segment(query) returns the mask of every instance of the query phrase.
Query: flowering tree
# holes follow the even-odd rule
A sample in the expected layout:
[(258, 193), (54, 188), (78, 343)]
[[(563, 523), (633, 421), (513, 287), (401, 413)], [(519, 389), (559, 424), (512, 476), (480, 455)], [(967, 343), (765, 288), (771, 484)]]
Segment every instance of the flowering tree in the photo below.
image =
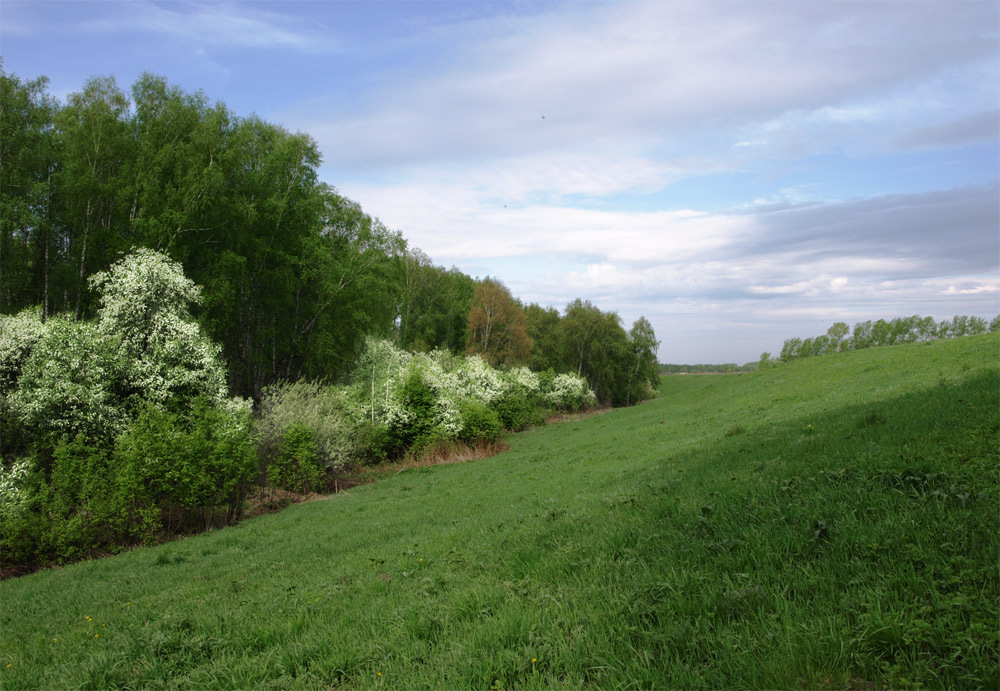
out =
[(189, 400), (199, 395), (221, 403), (227, 396), (224, 368), (220, 362), (220, 349), (203, 335), (190, 313), (188, 305), (199, 303), (201, 296), (201, 289), (184, 276), (182, 267), (163, 254), (146, 248), (140, 248), (111, 267), (109, 271), (96, 274), (90, 278), (90, 285), (101, 292), (97, 324), (98, 332), (114, 345), (116, 358), (122, 365), (123, 384), (140, 400), (162, 405), (173, 399)]
[(56, 317), (41, 325), (36, 312), (26, 311), (4, 321), (4, 336), (0, 345), (0, 370), (4, 391), (10, 391), (10, 405), (28, 427), (53, 434), (84, 434), (91, 438), (109, 440), (121, 432), (144, 405), (181, 408), (200, 395), (220, 405), (228, 398), (218, 348), (202, 335), (187, 306), (199, 298), (199, 289), (184, 276), (180, 266), (159, 252), (141, 248), (114, 265), (109, 271), (92, 276), (89, 283), (100, 292), (100, 308), (96, 322), (82, 322)]

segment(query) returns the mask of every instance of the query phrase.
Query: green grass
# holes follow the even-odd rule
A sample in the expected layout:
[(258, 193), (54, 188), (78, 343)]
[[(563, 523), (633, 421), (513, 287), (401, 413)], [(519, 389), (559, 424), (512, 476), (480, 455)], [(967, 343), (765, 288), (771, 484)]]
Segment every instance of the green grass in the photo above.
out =
[(755, 688), (1000, 687), (999, 483), (1000, 335), (993, 335), (824, 356), (738, 376), (667, 376), (656, 401), (514, 435), (508, 452), (484, 461), (406, 471), (331, 497), (186, 540), (10, 580), (0, 585), (0, 669), (3, 688), (331, 688), (751, 687)]

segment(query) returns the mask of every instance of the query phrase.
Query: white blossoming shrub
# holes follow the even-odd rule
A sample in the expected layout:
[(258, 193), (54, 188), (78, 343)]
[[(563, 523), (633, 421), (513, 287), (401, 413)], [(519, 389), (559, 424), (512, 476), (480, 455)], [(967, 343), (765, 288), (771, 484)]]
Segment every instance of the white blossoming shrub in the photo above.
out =
[(40, 306), (24, 309), (16, 315), (0, 315), (0, 395), (7, 395), (15, 389), (24, 364), (36, 343), (42, 339), (46, 332), (46, 325), (42, 321), (42, 312)]
[(511, 369), (504, 373), (508, 388), (516, 390), (519, 393), (526, 396), (534, 396), (538, 394), (540, 390), (541, 380), (538, 374), (534, 373), (526, 367), (521, 366)]
[(586, 380), (574, 374), (565, 373), (556, 375), (552, 380), (551, 389), (544, 392), (544, 399), (559, 410), (578, 411), (591, 408), (596, 405), (596, 395), (588, 386)]
[(27, 428), (51, 436), (83, 434), (89, 438), (107, 443), (126, 428), (128, 415), (114, 394), (120, 366), (113, 357), (112, 348), (93, 323), (72, 321), (62, 318), (51, 318), (46, 325), (46, 333), (34, 346), (21, 371), (17, 388), (9, 397), (12, 412), (19, 416)]
[(356, 415), (385, 431), (387, 453), (401, 453), (413, 447), (424, 448), (443, 441), (456, 439), (472, 443), (495, 440), (502, 429), (518, 430), (544, 422), (546, 412), (553, 409), (578, 411), (595, 405), (596, 398), (583, 379), (574, 375), (539, 375), (523, 367), (500, 372), (479, 356), (459, 357), (441, 349), (428, 354), (408, 354), (387, 341), (369, 339), (354, 371), (350, 397)]
[(3, 500), (0, 512), (19, 505), (18, 520), (3, 522), (0, 550), (22, 564), (76, 559), (94, 548), (113, 551), (117, 546), (154, 539), (159, 530), (187, 530), (237, 518), (246, 492), (257, 471), (250, 401), (228, 398), (220, 349), (203, 335), (187, 308), (201, 296), (198, 287), (184, 276), (181, 267), (160, 253), (142, 248), (91, 279), (90, 285), (102, 293), (95, 321), (76, 321), (56, 315), (43, 324), (37, 309), (4, 318), (0, 344), (0, 419), (3, 429), (0, 452), (7, 459), (35, 458), (39, 469), (23, 483), (24, 461), (5, 464), (2, 479), (18, 502)]
[(507, 392), (508, 384), (502, 373), (489, 365), (481, 356), (467, 356), (456, 371), (457, 384), (460, 394), (465, 397), (474, 399), (488, 405), (499, 399)]
[(188, 400), (205, 395), (219, 404), (228, 396), (220, 348), (203, 335), (190, 313), (187, 305), (201, 301), (201, 289), (184, 276), (181, 266), (162, 254), (146, 248), (139, 248), (106, 271), (90, 277), (90, 286), (101, 291), (97, 325), (99, 333), (115, 345), (125, 385), (142, 401), (163, 405), (175, 398)]
[(0, 520), (6, 523), (20, 515), (28, 498), (24, 483), (32, 468), (32, 459), (25, 458), (11, 463), (9, 467), (6, 463), (0, 461)]

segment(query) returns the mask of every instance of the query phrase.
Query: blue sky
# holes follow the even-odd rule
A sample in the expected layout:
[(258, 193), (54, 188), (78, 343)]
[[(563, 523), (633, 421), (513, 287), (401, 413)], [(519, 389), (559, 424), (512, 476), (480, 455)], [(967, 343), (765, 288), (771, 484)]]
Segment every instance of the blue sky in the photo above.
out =
[(746, 362), (779, 349), (785, 338), (822, 334), (830, 324), (913, 314), (995, 316), (1000, 310), (1000, 8), (997, 2), (773, 2), (753, 1), (659, 2), (72, 2), (3, 0), (0, 4), (0, 52), (5, 70), (24, 78), (49, 76), (51, 93), (63, 100), (93, 75), (113, 75), (125, 89), (147, 70), (189, 91), (201, 90), (240, 115), (253, 114), (313, 136), (324, 156), (321, 176), (442, 265), (502, 279), (520, 299), (561, 308), (577, 296), (619, 313), (627, 327), (642, 314), (656, 327), (662, 362)]

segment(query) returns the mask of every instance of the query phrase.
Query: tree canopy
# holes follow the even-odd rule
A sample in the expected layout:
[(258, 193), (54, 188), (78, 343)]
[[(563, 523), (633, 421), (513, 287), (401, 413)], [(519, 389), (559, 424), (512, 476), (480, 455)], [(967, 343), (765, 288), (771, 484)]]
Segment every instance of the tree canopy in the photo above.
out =
[[(657, 347), (648, 322), (627, 334), (615, 312), (604, 312), (582, 299), (569, 304), (563, 316), (552, 307), (523, 306), (500, 281), (434, 265), (430, 258), (318, 177), (320, 153), (312, 138), (252, 116), (239, 116), (200, 92), (189, 93), (147, 72), (126, 91), (111, 77), (93, 77), (61, 104), (48, 94), (45, 78), (26, 81), (0, 70), (0, 313), (11, 315), (36, 305), (41, 324), (56, 315), (76, 321), (90, 319), (101, 309), (100, 282), (88, 283), (88, 276), (104, 274), (136, 248), (147, 248), (180, 265), (186, 279), (201, 287), (190, 313), (207, 340), (219, 345), (229, 392), (259, 400), (265, 387), (279, 381), (346, 379), (368, 338), (388, 339), (408, 350), (478, 354), (498, 366), (528, 365), (535, 371), (571, 372), (587, 378), (603, 403), (624, 404), (638, 400)], [(122, 302), (115, 319), (131, 319), (126, 302)], [(122, 343), (141, 359), (138, 344)]]

